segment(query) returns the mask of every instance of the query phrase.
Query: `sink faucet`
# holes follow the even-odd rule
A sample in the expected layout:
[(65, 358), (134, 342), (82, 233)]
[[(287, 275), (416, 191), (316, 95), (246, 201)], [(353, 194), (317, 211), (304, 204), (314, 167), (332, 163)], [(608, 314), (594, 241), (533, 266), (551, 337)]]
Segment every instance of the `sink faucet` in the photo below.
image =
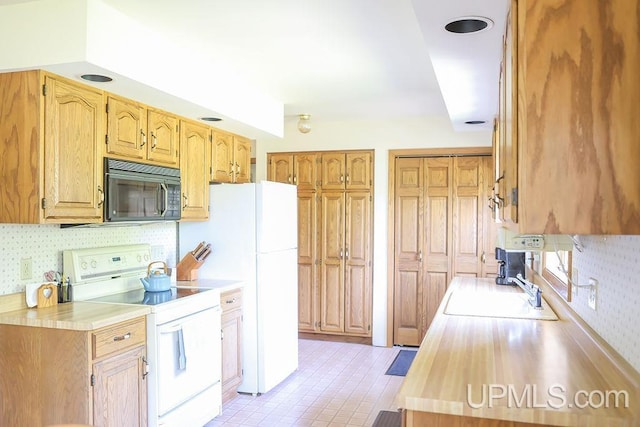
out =
[(538, 286), (533, 283), (526, 280), (520, 273), (514, 278), (511, 277), (507, 280), (519, 286), (529, 297), (528, 301), (534, 308), (538, 309), (542, 309), (542, 290)]

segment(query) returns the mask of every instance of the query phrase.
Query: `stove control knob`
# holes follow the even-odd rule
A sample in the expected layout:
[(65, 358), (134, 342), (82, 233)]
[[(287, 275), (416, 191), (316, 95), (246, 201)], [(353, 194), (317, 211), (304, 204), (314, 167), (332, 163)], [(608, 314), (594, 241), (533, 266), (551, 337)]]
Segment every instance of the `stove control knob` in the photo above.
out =
[(142, 260), (142, 257), (139, 253), (137, 256), (137, 260), (139, 264)]
[(83, 261), (81, 264), (81, 268), (84, 270), (86, 270), (88, 265), (87, 264), (87, 263)]
[(149, 261), (149, 255), (147, 254), (144, 255), (144, 260), (147, 261)]
[(94, 260), (92, 260), (91, 263), (91, 267), (95, 269), (97, 266), (97, 262)]

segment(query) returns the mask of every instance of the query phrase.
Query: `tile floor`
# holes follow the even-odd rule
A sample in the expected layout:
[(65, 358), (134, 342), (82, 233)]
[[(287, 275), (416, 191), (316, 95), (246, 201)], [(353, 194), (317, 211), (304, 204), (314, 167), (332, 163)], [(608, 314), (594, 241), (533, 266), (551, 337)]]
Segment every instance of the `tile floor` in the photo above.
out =
[(399, 352), (399, 348), (387, 348), (358, 344), (308, 340), (300, 339), (299, 344), (299, 369), (268, 393), (258, 396), (242, 394), (225, 404), (221, 415), (208, 423), (205, 427), (228, 426), (371, 426), (380, 410), (397, 410), (394, 399), (404, 377), (383, 375)]

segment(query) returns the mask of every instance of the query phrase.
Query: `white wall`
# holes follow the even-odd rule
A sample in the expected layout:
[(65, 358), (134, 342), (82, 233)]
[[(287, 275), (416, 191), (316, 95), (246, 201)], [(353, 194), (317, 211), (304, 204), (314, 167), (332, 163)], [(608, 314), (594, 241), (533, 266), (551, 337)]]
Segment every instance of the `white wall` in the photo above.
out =
[(281, 139), (259, 139), (256, 143), (256, 180), (266, 179), (266, 154), (270, 152), (374, 149), (374, 212), (373, 299), (373, 345), (386, 346), (387, 308), (387, 223), (388, 189), (388, 150), (412, 148), (468, 147), (491, 146), (491, 132), (486, 131), (458, 133), (454, 132), (447, 118), (433, 117), (352, 121), (327, 121), (317, 120), (312, 116), (312, 132), (302, 135), (296, 128), (296, 118), (288, 118), (285, 122), (285, 137)]

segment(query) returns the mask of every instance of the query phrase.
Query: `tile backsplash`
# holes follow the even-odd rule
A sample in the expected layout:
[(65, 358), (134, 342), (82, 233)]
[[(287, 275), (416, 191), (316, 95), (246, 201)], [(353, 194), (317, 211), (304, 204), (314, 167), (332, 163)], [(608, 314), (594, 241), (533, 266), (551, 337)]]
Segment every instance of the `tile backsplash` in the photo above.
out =
[(640, 236), (579, 236), (584, 248), (581, 252), (573, 249), (573, 267), (578, 268), (578, 281), (580, 285), (587, 285), (590, 277), (598, 280), (596, 310), (591, 309), (588, 304), (589, 289), (580, 287), (570, 304), (574, 311), (638, 371), (640, 371)]
[[(124, 227), (68, 228), (61, 228), (57, 225), (40, 225), (0, 224), (0, 272), (2, 279), (0, 283), (0, 294), (23, 292), (26, 284), (44, 280), (43, 274), (51, 270), (62, 271), (62, 250), (129, 244), (147, 243), (151, 245), (152, 259), (163, 260), (170, 266), (176, 266), (176, 223), (168, 222)], [(25, 258), (30, 258), (32, 263), (32, 278), (28, 280), (20, 280), (20, 261)]]

